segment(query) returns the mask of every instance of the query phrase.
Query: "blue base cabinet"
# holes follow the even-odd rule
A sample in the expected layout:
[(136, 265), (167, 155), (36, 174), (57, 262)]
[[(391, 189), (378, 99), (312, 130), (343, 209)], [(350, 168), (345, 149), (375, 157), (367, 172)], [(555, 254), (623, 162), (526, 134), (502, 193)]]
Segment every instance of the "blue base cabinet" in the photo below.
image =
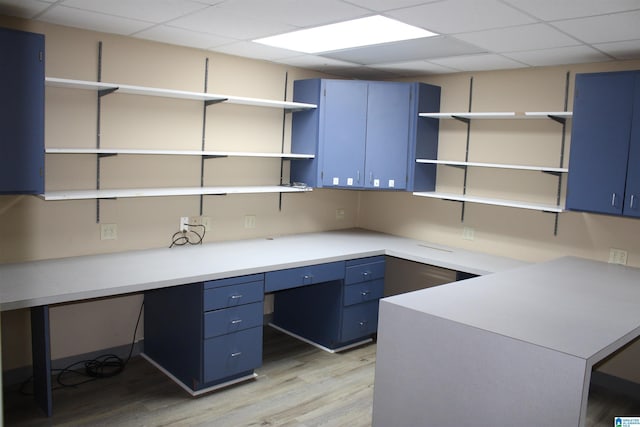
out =
[(435, 168), (415, 169), (416, 154), (425, 155), (437, 152), (438, 121), (423, 122), (418, 119), (418, 112), (439, 112), (440, 96), (440, 87), (419, 83), (386, 82), (318, 79), (294, 81), (294, 101), (317, 104), (318, 109), (294, 112), (292, 123), (292, 151), (316, 155), (312, 161), (291, 163), (291, 182), (298, 182), (320, 188), (364, 189), (425, 191), (431, 187), (435, 188)]
[(566, 207), (571, 210), (635, 217), (640, 217), (640, 71), (578, 74), (576, 78)]
[(378, 310), (378, 301), (383, 296), (384, 284), (385, 260), (384, 255), (347, 261), (344, 265), (343, 277), (340, 279), (308, 286), (288, 289), (275, 293), (273, 324), (279, 328), (330, 349), (337, 349), (373, 337), (377, 332)]
[(0, 28), (0, 133), (0, 194), (42, 194), (44, 190), (44, 35)]
[(173, 287), (145, 292), (145, 355), (177, 379), (190, 390), (195, 392), (251, 375), (254, 369), (261, 366), (262, 353), (264, 274), (258, 274)]

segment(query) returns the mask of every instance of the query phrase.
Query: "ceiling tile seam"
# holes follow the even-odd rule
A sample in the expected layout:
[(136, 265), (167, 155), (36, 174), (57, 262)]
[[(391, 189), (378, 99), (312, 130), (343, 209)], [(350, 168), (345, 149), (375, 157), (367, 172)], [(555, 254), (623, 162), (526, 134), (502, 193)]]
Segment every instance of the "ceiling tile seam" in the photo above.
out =
[[(185, 17), (193, 14), (200, 13), (207, 9), (212, 8), (219, 4), (220, 2), (213, 5), (209, 5), (200, 2), (196, 2), (204, 6), (196, 10), (185, 13), (159, 23), (152, 23), (155, 24), (143, 29), (135, 32), (130, 35), (134, 36), (144, 31), (147, 31), (154, 28), (162, 26), (166, 26), (177, 29), (184, 30), (186, 29), (184, 28), (170, 25), (171, 22)], [(201, 32), (202, 31), (186, 30), (194, 33), (210, 35), (214, 35), (224, 37), (218, 34)], [(230, 38), (229, 36), (224, 38)]]
[(48, 6), (40, 12), (34, 15), (31, 19), (35, 20), (39, 20), (43, 15), (53, 8), (61, 4), (65, 0), (56, 0), (55, 2), (51, 3), (44, 3), (49, 5)]

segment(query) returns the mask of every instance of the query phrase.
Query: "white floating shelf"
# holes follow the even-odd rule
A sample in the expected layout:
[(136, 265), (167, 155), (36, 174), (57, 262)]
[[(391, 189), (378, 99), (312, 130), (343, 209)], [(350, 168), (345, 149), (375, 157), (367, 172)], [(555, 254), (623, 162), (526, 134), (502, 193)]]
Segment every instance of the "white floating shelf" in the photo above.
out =
[(568, 168), (564, 168), (540, 166), (519, 165), (473, 162), (440, 160), (422, 159), (416, 159), (416, 163), (431, 164), (438, 164), (454, 166), (463, 166), (506, 169), (515, 170), (540, 171), (543, 172), (568, 173)]
[(543, 204), (528, 202), (509, 200), (480, 197), (450, 193), (434, 192), (414, 192), (413, 195), (417, 196), (464, 202), (478, 203), (483, 204), (499, 206), (512, 207), (516, 208), (534, 210), (560, 213), (564, 211), (562, 207), (557, 205)]
[(60, 200), (110, 199), (115, 198), (150, 197), (173, 196), (214, 195), (239, 194), (268, 193), (295, 193), (312, 191), (312, 188), (305, 188), (274, 185), (276, 186), (251, 186), (211, 187), (184, 187), (162, 188), (124, 189), (79, 190), (57, 191), (46, 192), (39, 196), (46, 201)]
[(120, 93), (192, 100), (203, 101), (214, 101), (253, 106), (280, 108), (287, 110), (304, 110), (317, 108), (316, 104), (311, 104), (255, 98), (233, 96), (195, 92), (130, 85), (110, 83), (57, 78), (53, 77), (46, 77), (45, 82), (46, 86), (90, 90), (114, 90)]
[(456, 112), (424, 113), (419, 113), (420, 117), (443, 119), (454, 119), (458, 118), (469, 119), (542, 119), (549, 118), (549, 116), (563, 118), (572, 118), (572, 112), (551, 112), (537, 111), (535, 112), (526, 112), (522, 113), (510, 112)]
[(99, 149), (91, 148), (46, 148), (45, 152), (48, 154), (93, 154), (116, 155), (120, 154), (125, 155), (161, 155), (184, 156), (200, 156), (223, 157), (247, 157), (270, 158), (295, 159), (313, 159), (315, 156), (311, 154), (276, 153), (256, 152), (209, 151), (191, 150), (162, 150), (140, 149), (107, 149), (103, 148)]

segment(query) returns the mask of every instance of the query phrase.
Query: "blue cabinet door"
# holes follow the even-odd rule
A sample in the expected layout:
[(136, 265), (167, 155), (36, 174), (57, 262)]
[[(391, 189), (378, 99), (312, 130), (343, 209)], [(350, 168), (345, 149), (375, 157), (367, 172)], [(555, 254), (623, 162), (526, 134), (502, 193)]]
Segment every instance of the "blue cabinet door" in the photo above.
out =
[(366, 144), (367, 104), (367, 82), (361, 82), (334, 80), (326, 80), (323, 93), (324, 98), (322, 103), (320, 137), (321, 144), (320, 155), (322, 183), (324, 187), (363, 187), (365, 168), (364, 156)]
[(629, 153), (628, 168), (626, 181), (625, 200), (623, 212), (624, 216), (640, 217), (640, 73), (635, 73), (634, 103)]
[(407, 172), (409, 149), (409, 130), (411, 118), (411, 85), (407, 83), (375, 82), (370, 82), (368, 86), (368, 94), (366, 134), (365, 178), (364, 188), (405, 189), (407, 185)]
[(36, 194), (44, 192), (44, 35), (0, 28), (0, 194)]
[(635, 74), (630, 72), (614, 73), (578, 74), (576, 78), (568, 183), (566, 204), (568, 209), (610, 214), (621, 214), (623, 208), (632, 117)]

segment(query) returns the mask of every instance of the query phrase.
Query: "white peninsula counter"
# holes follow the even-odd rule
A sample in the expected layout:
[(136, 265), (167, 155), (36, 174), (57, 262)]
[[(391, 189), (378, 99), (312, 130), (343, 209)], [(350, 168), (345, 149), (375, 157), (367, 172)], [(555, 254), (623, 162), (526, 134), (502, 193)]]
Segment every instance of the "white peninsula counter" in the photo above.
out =
[(382, 299), (380, 305), (373, 413), (373, 426), (481, 426), (492, 427), (505, 424), (535, 426), (584, 426), (592, 366), (640, 335), (640, 269), (569, 257), (547, 262)]

